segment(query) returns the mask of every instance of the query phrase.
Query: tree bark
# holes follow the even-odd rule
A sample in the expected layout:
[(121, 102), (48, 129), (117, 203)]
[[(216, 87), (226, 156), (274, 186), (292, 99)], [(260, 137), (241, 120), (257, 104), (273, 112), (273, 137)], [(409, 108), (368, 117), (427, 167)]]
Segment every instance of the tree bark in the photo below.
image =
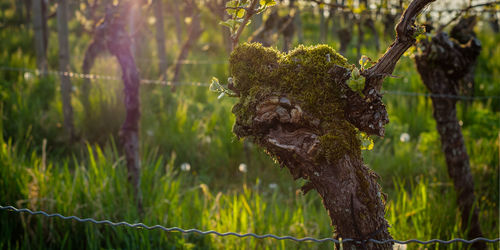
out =
[[(416, 65), (423, 82), (432, 95), (433, 115), (436, 121), (436, 126), (440, 135), (442, 151), (444, 152), (449, 176), (453, 181), (457, 197), (457, 201), (461, 214), (461, 226), (463, 230), (468, 230), (467, 234), (469, 238), (483, 237), (479, 222), (479, 214), (474, 193), (474, 187), (469, 160), (460, 126), (456, 114), (456, 99), (450, 98), (446, 96), (459, 94), (459, 84), (473, 69), (481, 48), (480, 42), (472, 36), (466, 45), (454, 40), (450, 40), (446, 33), (438, 33), (431, 41), (421, 40), (420, 47), (424, 49), (415, 58)], [(486, 249), (486, 244), (482, 242), (475, 242), (472, 247), (476, 249)]]
[(131, 184), (133, 189), (135, 199), (139, 213), (143, 214), (142, 195), (140, 189), (140, 168), (139, 145), (139, 122), (140, 114), (139, 91), (140, 79), (138, 70), (131, 49), (132, 43), (129, 35), (125, 28), (127, 15), (130, 5), (107, 8), (104, 20), (96, 29), (92, 43), (87, 50), (84, 62), (84, 68), (88, 69), (92, 66), (94, 58), (105, 48), (116, 58), (120, 65), (122, 72), (122, 77), (124, 85), (124, 100), (126, 112), (125, 120), (120, 131), (120, 137), (124, 150), (128, 174), (128, 180)]
[[(230, 64), (233, 81), (227, 86), (240, 97), (239, 102), (232, 108), (237, 120), (232, 131), (240, 138), (247, 137), (262, 147), (282, 165), (289, 170), (294, 179), (302, 178), (308, 181), (302, 188), (304, 194), (313, 189), (318, 192), (329, 215), (337, 238), (353, 238), (355, 242), (345, 242), (344, 248), (381, 249), (392, 249), (392, 243), (380, 244), (371, 243), (368, 239), (386, 240), (391, 238), (385, 218), (385, 206), (384, 197), (377, 182), (378, 176), (363, 164), (356, 130), (380, 136), (384, 135), (384, 125), (388, 122), (387, 113), (381, 99), (380, 89), (384, 78), (392, 73), (397, 62), (401, 56), (414, 42), (414, 23), (416, 15), (433, 0), (415, 0), (408, 7), (398, 25), (396, 40), (374, 66), (361, 72), (366, 79), (363, 95), (349, 88), (347, 84), (351, 72), (334, 51), (324, 46), (308, 48), (300, 48), (285, 55), (279, 52), (253, 44), (239, 45), (231, 55)], [(333, 65), (329, 64), (334, 57)]]
[(48, 69), (46, 54), (46, 49), (44, 30), (44, 18), (45, 12), (43, 12), (42, 1), (44, 0), (33, 0), (32, 4), (33, 18), (34, 40), (37, 65), (37, 69), (45, 73)]
[(167, 62), (167, 58), (165, 44), (164, 18), (163, 17), (163, 7), (162, 0), (154, 0), (153, 5), (154, 3), (154, 11), (156, 22), (155, 21), (156, 29), (156, 36), (157, 51), (159, 63), (159, 72), (161, 79), (166, 79), (166, 71), (168, 66)]
[[(68, 19), (67, 15), (68, 11), (68, 4), (67, 0), (58, 0), (57, 19), (58, 34), (59, 50), (59, 70), (62, 72), (70, 72), (69, 61), (69, 53), (68, 30)], [(70, 79), (68, 74), (60, 74), (61, 83), (61, 87), (62, 107), (64, 123), (64, 128), (68, 137), (70, 142), (73, 141), (75, 134), (73, 120), (73, 110), (71, 102), (71, 97), (72, 87)]]
[[(289, 98), (287, 93), (277, 93), (280, 95), (256, 100), (258, 104), (255, 108), (251, 126), (242, 125), (238, 116), (234, 131), (238, 137), (254, 137), (254, 142), (264, 148), (279, 161), (281, 165), (288, 168), (294, 179), (302, 178), (309, 181), (302, 189), (305, 193), (313, 188), (318, 192), (336, 230), (335, 237), (358, 239), (361, 243), (355, 244), (345, 243), (344, 247), (357, 246), (369, 249), (390, 249), (391, 244), (385, 244), (381, 245), (365, 242), (369, 238), (381, 240), (391, 239), (388, 229), (388, 222), (384, 219), (385, 211), (385, 206), (382, 200), (380, 188), (377, 182), (377, 175), (363, 164), (360, 152), (354, 155), (344, 155), (333, 163), (316, 157), (320, 142), (319, 138), (330, 131), (322, 130), (319, 126), (321, 118), (315, 117), (319, 122), (311, 122), (311, 114), (307, 113), (295, 100)], [(275, 100), (284, 100), (281, 103)]]

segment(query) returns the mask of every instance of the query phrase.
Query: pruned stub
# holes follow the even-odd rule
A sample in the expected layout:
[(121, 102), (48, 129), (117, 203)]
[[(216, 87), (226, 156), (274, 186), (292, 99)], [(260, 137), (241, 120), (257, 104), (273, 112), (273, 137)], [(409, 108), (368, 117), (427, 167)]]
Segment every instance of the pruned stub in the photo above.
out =
[(239, 97), (239, 101), (231, 110), (237, 118), (232, 131), (240, 138), (249, 138), (262, 147), (283, 166), (287, 167), (295, 179), (302, 178), (309, 181), (302, 189), (306, 192), (314, 188), (322, 197), (339, 237), (363, 239), (369, 236), (373, 238), (386, 239), (390, 238), (387, 229), (388, 225), (384, 218), (384, 204), (377, 180), (377, 175), (363, 164), (360, 149), (359, 130), (349, 122), (346, 113), (350, 105), (362, 102), (361, 94), (350, 89), (347, 85), (353, 66), (347, 63), (346, 59), (326, 45), (308, 47), (300, 46), (287, 54), (254, 43), (241, 45), (234, 50), (230, 58), (230, 66), (233, 83), (230, 87)]

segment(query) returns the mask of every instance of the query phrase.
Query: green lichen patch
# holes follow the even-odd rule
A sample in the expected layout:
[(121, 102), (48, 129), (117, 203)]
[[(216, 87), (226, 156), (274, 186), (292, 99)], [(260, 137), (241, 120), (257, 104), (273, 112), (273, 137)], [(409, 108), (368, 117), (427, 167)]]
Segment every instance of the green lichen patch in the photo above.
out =
[(272, 48), (266, 48), (256, 43), (249, 44), (245, 43), (237, 47), (230, 56), (230, 70), (233, 78), (235, 91), (239, 93), (241, 99), (233, 108), (233, 112), (236, 116), (236, 125), (233, 130), (238, 136), (247, 136), (241, 131), (243, 127), (251, 127), (252, 123), (253, 113), (258, 102), (267, 96), (275, 94), (285, 95), (300, 105), (305, 112), (320, 120), (321, 128), (323, 134), (320, 138), (321, 146), (318, 157), (322, 157), (329, 161), (333, 161), (346, 154), (355, 155), (360, 155), (360, 144), (355, 127), (344, 118), (344, 111), (348, 102), (344, 93), (347, 87), (345, 74), (349, 74), (353, 67), (347, 60), (330, 47), (326, 45), (308, 46), (300, 46), (286, 54), (280, 52)]

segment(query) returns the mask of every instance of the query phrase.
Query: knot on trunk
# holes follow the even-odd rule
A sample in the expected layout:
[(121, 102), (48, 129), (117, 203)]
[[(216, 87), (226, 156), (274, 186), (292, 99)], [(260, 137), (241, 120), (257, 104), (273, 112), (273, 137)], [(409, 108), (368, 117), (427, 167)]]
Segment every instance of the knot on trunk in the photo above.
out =
[[(323, 45), (312, 47), (300, 47), (287, 54), (283, 54), (273, 49), (263, 47), (257, 44), (243, 44), (233, 52), (230, 59), (231, 71), (234, 82), (232, 87), (240, 96), (240, 101), (233, 107), (233, 112), (236, 116), (236, 121), (233, 130), (238, 137), (245, 137), (250, 136), (261, 144), (271, 147), (281, 147), (295, 154), (306, 153), (311, 162), (320, 157), (331, 163), (347, 154), (354, 156), (360, 155), (360, 144), (355, 126), (349, 122), (345, 113), (352, 109), (348, 107), (351, 100), (356, 100), (364, 106), (366, 102), (359, 93), (352, 90), (348, 87), (347, 82), (350, 77), (352, 66), (348, 64), (346, 59), (327, 46)], [(279, 140), (287, 140), (286, 146)]]

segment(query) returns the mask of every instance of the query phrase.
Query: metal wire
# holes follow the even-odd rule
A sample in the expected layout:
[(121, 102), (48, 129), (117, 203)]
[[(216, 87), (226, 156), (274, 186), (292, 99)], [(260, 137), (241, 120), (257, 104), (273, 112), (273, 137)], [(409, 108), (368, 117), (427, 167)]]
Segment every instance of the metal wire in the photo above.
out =
[[(86, 79), (97, 80), (120, 81), (122, 77), (108, 75), (88, 74), (79, 73), (73, 72), (66, 72), (49, 70), (45, 71), (35, 69), (4, 66), (0, 66), (0, 70), (8, 71), (27, 72), (33, 73), (38, 76), (41, 75), (51, 75), (66, 76), (72, 78)], [(199, 86), (208, 87), (210, 84), (198, 82), (177, 82), (160, 80), (146, 79), (141, 79), (141, 84), (148, 85), (178, 86), (182, 85)]]
[[(104, 75), (92, 74), (87, 74), (72, 72), (66, 72), (47, 70), (49, 71), (43, 71), (35, 69), (4, 66), (0, 66), (0, 70), (8, 71), (29, 72), (33, 73), (38, 76), (39, 75), (50, 75), (67, 76), (71, 78), (75, 78), (96, 80), (100, 80), (121, 81), (121, 78), (117, 76)], [(500, 96), (465, 96), (459, 95), (437, 94), (425, 93), (417, 92), (397, 91), (393, 91), (389, 90), (387, 91), (382, 91), (382, 94), (398, 95), (403, 96), (416, 96), (435, 97), (455, 99), (462, 100), (477, 100), (500, 99)], [(182, 86), (180, 85), (189, 86), (194, 86), (207, 87), (211, 85), (209, 83), (195, 82), (178, 82), (159, 80), (145, 79), (141, 79), (141, 84), (146, 85)]]
[(213, 230), (205, 231), (197, 229), (184, 229), (177, 227), (173, 227), (167, 228), (160, 225), (148, 226), (142, 223), (131, 224), (127, 222), (112, 222), (108, 220), (96, 220), (92, 218), (86, 218), (82, 219), (76, 216), (64, 216), (57, 213), (49, 214), (43, 211), (34, 211), (24, 208), (19, 209), (12, 206), (6, 206), (0, 205), (0, 210), (11, 211), (19, 213), (28, 213), (32, 215), (42, 215), (46, 217), (57, 217), (66, 220), (75, 220), (79, 222), (90, 222), (96, 224), (106, 224), (115, 227), (120, 226), (124, 226), (132, 228), (143, 228), (149, 230), (159, 229), (168, 232), (195, 233), (206, 235), (213, 234), (220, 237), (231, 236), (235, 236), (240, 238), (251, 237), (259, 239), (272, 238), (278, 240), (292, 240), (298, 242), (303, 242), (310, 241), (318, 243), (330, 241), (329, 242), (337, 243), (354, 242), (360, 244), (363, 242), (372, 242), (378, 244), (394, 243), (403, 244), (416, 243), (425, 245), (434, 243), (449, 244), (459, 242), (469, 244), (480, 241), (483, 241), (487, 243), (491, 243), (500, 242), (500, 238), (493, 239), (481, 238), (476, 238), (472, 240), (468, 240), (457, 238), (451, 240), (431, 239), (433, 240), (423, 241), (413, 239), (402, 241), (391, 239), (381, 241), (374, 239), (369, 239), (361, 241), (356, 239), (345, 239), (339, 240), (332, 238), (323, 238), (319, 239), (310, 237), (298, 238), (291, 236), (279, 236), (272, 234), (266, 234), (260, 235), (252, 233), (247, 233), (243, 234), (232, 232), (221, 233)]
[(439, 94), (426, 93), (416, 92), (396, 91), (392, 91), (388, 90), (390, 91), (382, 91), (382, 94), (400, 95), (405, 96), (419, 96), (432, 97), (447, 98), (451, 99), (468, 100), (481, 100), (496, 99), (500, 99), (500, 96), (465, 96), (459, 95)]

